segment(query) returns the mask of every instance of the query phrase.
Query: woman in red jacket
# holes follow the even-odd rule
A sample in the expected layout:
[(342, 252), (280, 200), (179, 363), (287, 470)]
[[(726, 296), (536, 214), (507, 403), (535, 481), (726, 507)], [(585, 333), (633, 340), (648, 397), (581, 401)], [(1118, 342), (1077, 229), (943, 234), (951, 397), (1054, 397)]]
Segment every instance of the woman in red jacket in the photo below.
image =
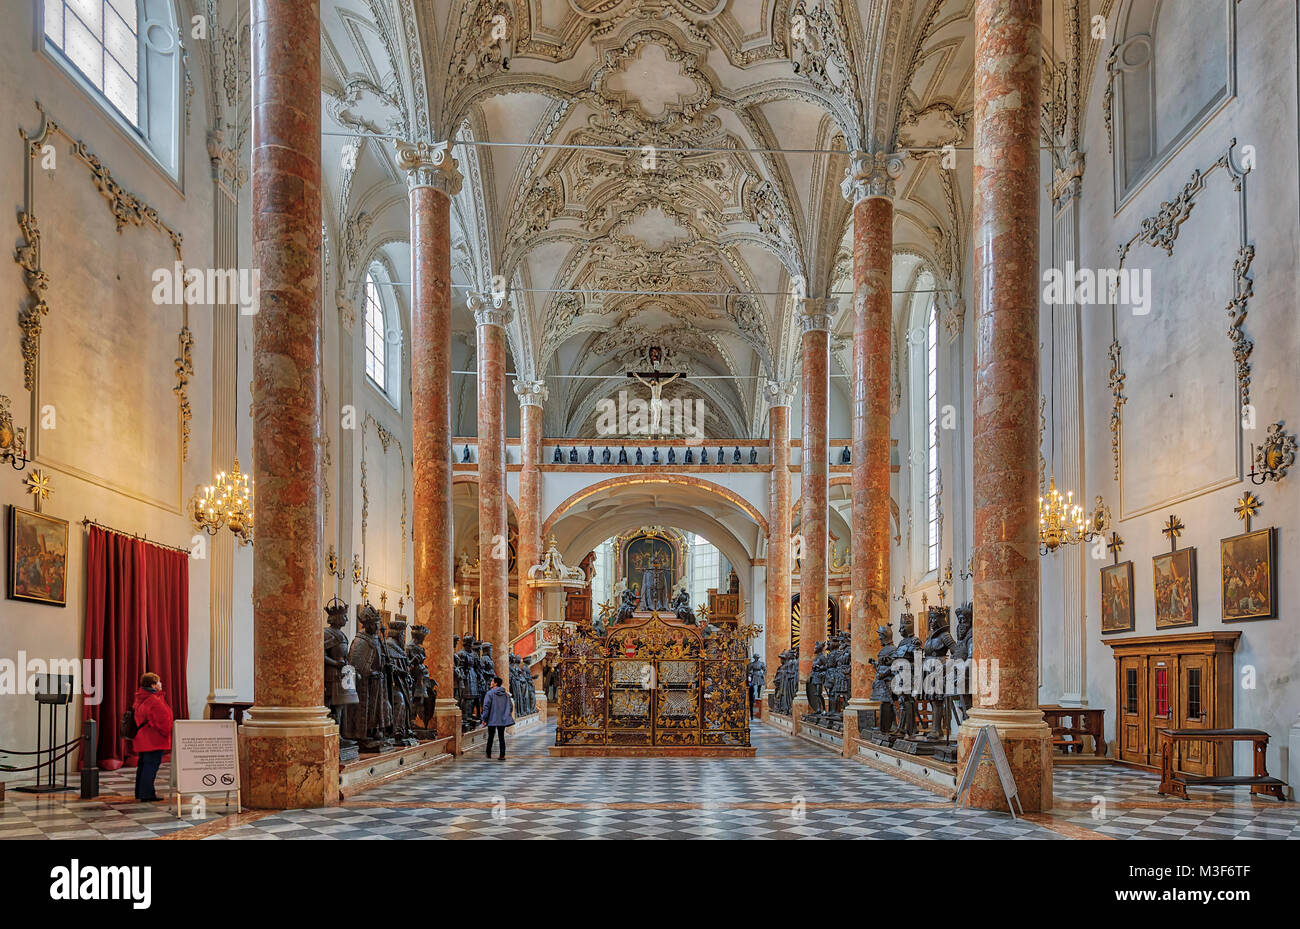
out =
[(164, 754), (171, 749), (173, 714), (162, 693), (163, 689), (160, 677), (152, 672), (143, 674), (134, 701), (133, 714), (138, 730), (132, 741), (133, 748), (138, 756), (135, 785), (135, 798), (142, 802), (154, 802), (163, 799), (157, 796), (155, 789), (155, 779)]

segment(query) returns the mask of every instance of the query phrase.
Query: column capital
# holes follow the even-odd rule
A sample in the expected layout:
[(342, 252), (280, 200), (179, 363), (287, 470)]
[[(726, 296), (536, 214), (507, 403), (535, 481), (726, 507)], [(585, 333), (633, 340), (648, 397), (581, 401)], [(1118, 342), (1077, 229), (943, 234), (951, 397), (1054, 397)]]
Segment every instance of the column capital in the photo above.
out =
[(1076, 149), (1070, 152), (1066, 166), (1055, 171), (1049, 191), (1054, 205), (1059, 207), (1064, 199), (1076, 200), (1080, 197), (1082, 178), (1085, 168), (1085, 155)]
[(461, 190), (463, 177), (458, 168), (458, 161), (450, 154), (448, 141), (438, 143), (412, 142), (396, 139), (394, 143), (398, 167), (407, 173), (408, 188), (412, 190), (422, 187), (431, 187), (441, 191), (450, 198), (456, 196)]
[(530, 406), (543, 407), (548, 397), (549, 392), (543, 380), (534, 380), (516, 379), (514, 383), (513, 388), (519, 400), (521, 406)]
[(829, 331), (832, 327), (834, 316), (838, 309), (838, 301), (835, 297), (823, 298), (802, 297), (798, 302), (799, 320), (801, 328), (804, 333), (819, 331)]
[(876, 152), (865, 152), (858, 150), (852, 153), (845, 177), (841, 183), (842, 194), (846, 200), (854, 204), (871, 197), (893, 198), (895, 194), (894, 181), (901, 175), (903, 167), (903, 156), (898, 153)]
[(503, 294), (483, 294), (471, 291), (467, 297), (467, 305), (473, 314), (477, 326), (491, 325), (503, 327), (507, 325), (512, 316), (512, 310)]
[(770, 408), (777, 407), (790, 407), (798, 385), (792, 380), (767, 380), (765, 391)]

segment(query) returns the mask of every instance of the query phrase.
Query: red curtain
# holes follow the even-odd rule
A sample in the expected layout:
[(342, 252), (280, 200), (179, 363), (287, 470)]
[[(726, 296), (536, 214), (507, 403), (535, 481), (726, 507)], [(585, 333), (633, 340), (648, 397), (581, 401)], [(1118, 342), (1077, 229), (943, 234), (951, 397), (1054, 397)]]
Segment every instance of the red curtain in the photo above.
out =
[(145, 544), (145, 573), (148, 580), (146, 598), (146, 670), (159, 674), (163, 682), (164, 692), (176, 719), (188, 719), (187, 681), (186, 676), (188, 651), (188, 557), (186, 553)]
[(103, 660), (102, 701), (97, 705), (85, 704), (85, 714), (99, 724), (97, 757), (100, 767), (112, 771), (136, 761), (117, 731), (123, 713), (132, 707), (140, 676), (147, 670), (161, 675), (175, 718), (188, 718), (186, 672), (188, 637), (188, 560), (186, 554), (161, 548), (133, 538), (92, 526), (88, 538), (85, 658)]

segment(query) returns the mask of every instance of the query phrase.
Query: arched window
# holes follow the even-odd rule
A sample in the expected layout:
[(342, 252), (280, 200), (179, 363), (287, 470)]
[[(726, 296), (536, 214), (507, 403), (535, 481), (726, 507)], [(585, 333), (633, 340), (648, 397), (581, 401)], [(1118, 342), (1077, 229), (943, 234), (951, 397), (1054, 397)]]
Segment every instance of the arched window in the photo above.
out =
[(364, 302), (365, 369), (368, 378), (384, 393), (388, 393), (387, 368), (387, 347), (385, 317), (377, 285), (372, 274), (368, 272), (365, 281)]
[(181, 90), (181, 44), (172, 0), (43, 0), (44, 47), (52, 60), (104, 107), (111, 117), (141, 143), (174, 178), (179, 177)]
[(925, 326), (925, 486), (927, 523), (926, 542), (926, 571), (933, 571), (938, 569), (941, 523), (939, 496), (938, 409), (937, 397), (938, 387), (938, 319), (936, 303), (931, 296)]
[(942, 487), (939, 451), (939, 411), (938, 392), (939, 322), (932, 275), (924, 270), (915, 278), (907, 337), (909, 352), (909, 441), (910, 445), (909, 466), (913, 531), (911, 557), (914, 569), (921, 574), (938, 571), (942, 536)]
[(722, 585), (721, 581), (722, 560), (720, 551), (701, 535), (692, 535), (689, 556), (690, 571), (688, 585), (692, 606), (708, 602), (708, 588), (720, 589)]

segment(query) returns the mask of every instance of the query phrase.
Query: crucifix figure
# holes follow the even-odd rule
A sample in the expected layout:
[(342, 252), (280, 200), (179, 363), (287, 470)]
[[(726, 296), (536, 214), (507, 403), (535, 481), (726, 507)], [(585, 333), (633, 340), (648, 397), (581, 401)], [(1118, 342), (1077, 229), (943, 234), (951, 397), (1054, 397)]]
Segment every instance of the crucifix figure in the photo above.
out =
[(649, 435), (660, 435), (662, 412), (662, 390), (665, 385), (679, 379), (684, 379), (686, 375), (681, 372), (675, 372), (670, 375), (660, 371), (659, 368), (663, 360), (663, 350), (657, 346), (652, 346), (647, 349), (646, 356), (651, 368), (649, 372), (627, 372), (627, 376), (636, 380), (650, 389), (651, 397), (649, 408), (651, 418)]

